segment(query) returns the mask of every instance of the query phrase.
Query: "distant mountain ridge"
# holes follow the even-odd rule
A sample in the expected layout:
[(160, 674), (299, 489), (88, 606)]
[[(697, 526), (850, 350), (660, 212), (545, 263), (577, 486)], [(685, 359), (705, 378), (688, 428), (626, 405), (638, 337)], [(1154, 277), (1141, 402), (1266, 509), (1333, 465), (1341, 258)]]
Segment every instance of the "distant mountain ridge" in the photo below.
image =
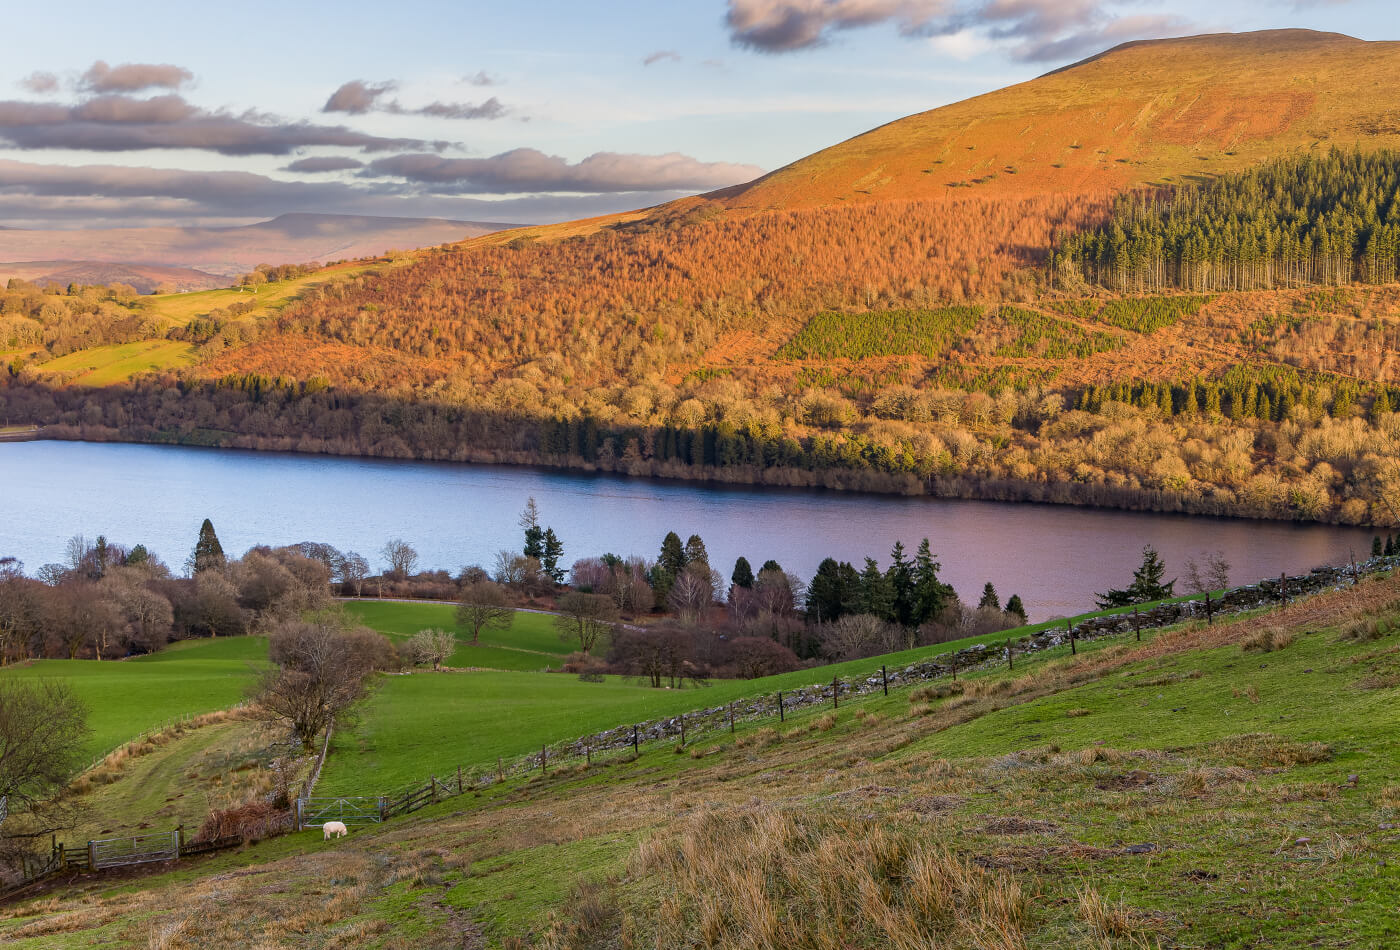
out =
[(380, 255), (390, 249), (410, 249), (454, 242), (514, 226), (508, 224), (440, 219), (292, 213), (251, 225), (220, 228), (142, 228), (43, 230), (0, 228), (0, 261), (25, 262), (83, 262), (191, 269), (226, 278), (244, 273), (261, 263), (280, 264), (347, 259)]
[(14, 278), (41, 285), (54, 284), (65, 286), (70, 284), (97, 285), (126, 284), (143, 294), (155, 292), (158, 288), (180, 292), (212, 289), (229, 285), (229, 278), (189, 268), (93, 261), (34, 261), (30, 262), (0, 262), (0, 284)]

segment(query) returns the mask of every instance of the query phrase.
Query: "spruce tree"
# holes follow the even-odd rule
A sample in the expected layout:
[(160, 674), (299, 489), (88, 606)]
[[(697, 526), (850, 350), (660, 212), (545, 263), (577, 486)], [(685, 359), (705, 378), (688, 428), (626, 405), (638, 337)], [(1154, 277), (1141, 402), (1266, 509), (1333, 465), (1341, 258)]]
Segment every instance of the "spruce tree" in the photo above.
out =
[(752, 588), (755, 578), (750, 564), (745, 557), (741, 556), (736, 560), (731, 579), (732, 583), (737, 587), (747, 589)]
[(1175, 580), (1163, 583), (1166, 568), (1158, 553), (1150, 544), (1143, 548), (1143, 561), (1134, 574), (1133, 582), (1125, 589), (1111, 589), (1095, 598), (1100, 609), (1132, 605), (1169, 598), (1173, 596)]
[(1385, 545), (1380, 536), (1378, 535), (1373, 537), (1371, 548), (1371, 557), (1377, 557), (1385, 555)]
[(206, 518), (200, 528), (198, 538), (190, 559), (191, 573), (198, 574), (205, 570), (222, 568), (226, 561), (223, 550), (210, 519)]
[(858, 603), (858, 612), (873, 615), (887, 621), (894, 620), (894, 590), (889, 578), (880, 570), (876, 561), (872, 558), (866, 557), (864, 564), (864, 568), (860, 574), (860, 583)]
[(657, 566), (663, 570), (673, 578), (678, 577), (686, 564), (686, 555), (678, 535), (673, 531), (667, 534), (663, 540), (657, 562)]
[(999, 597), (992, 582), (988, 581), (985, 585), (981, 598), (978, 604), (979, 608), (990, 608), (996, 610), (1002, 610)]
[(777, 561), (773, 559), (766, 560), (760, 569), (760, 573), (771, 571), (782, 572), (783, 569)]
[(544, 530), (537, 525), (532, 525), (524, 528), (524, 544), (523, 553), (525, 557), (534, 559), (542, 562), (544, 555)]
[(692, 534), (685, 543), (684, 550), (686, 564), (697, 563), (709, 564), (707, 552), (703, 541), (698, 534)]
[(913, 584), (913, 618), (909, 626), (917, 626), (936, 617), (956, 596), (951, 587), (939, 581), (938, 572), (941, 566), (932, 556), (928, 538), (924, 538), (921, 542), (915, 557), (911, 572)]
[(563, 545), (551, 527), (546, 529), (541, 540), (541, 554), (540, 559), (543, 570), (556, 584), (563, 580), (564, 572), (559, 565), (559, 560), (563, 553)]
[(891, 553), (891, 564), (885, 575), (889, 578), (894, 599), (893, 610), (896, 622), (905, 627), (914, 627), (914, 604), (912, 567), (906, 559), (902, 542), (896, 541)]
[(1012, 614), (1018, 617), (1023, 626), (1027, 621), (1027, 615), (1022, 601), (1018, 594), (1014, 594), (1006, 601), (1005, 612), (1008, 614)]
[(848, 562), (839, 562), (829, 557), (822, 561), (808, 589), (806, 605), (809, 620), (818, 623), (832, 622), (849, 611), (848, 607), (853, 606), (859, 592), (860, 576)]

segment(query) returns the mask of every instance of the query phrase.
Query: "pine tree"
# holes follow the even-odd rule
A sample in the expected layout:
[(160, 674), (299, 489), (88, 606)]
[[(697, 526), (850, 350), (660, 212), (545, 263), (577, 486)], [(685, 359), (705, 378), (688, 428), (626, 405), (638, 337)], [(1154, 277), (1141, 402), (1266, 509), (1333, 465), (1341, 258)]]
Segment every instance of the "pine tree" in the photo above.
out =
[(895, 621), (905, 627), (915, 626), (914, 619), (915, 607), (912, 568), (906, 559), (902, 541), (896, 541), (891, 553), (891, 563), (886, 574), (890, 581), (894, 599), (893, 610)]
[(201, 525), (197, 541), (190, 558), (189, 565), (192, 569), (192, 573), (197, 574), (209, 569), (221, 569), (227, 561), (211, 520), (206, 518)]
[(687, 540), (684, 547), (684, 551), (686, 564), (701, 563), (708, 565), (708, 555), (702, 539), (698, 534), (692, 534)]
[(760, 573), (771, 571), (782, 572), (782, 569), (779, 563), (775, 559), (766, 560), (760, 569)]
[(149, 553), (146, 547), (142, 544), (137, 543), (128, 553), (125, 562), (127, 566), (132, 566), (146, 564), (149, 560)]
[(551, 527), (546, 529), (541, 540), (541, 554), (540, 559), (543, 570), (556, 584), (562, 582), (564, 575), (564, 571), (559, 565), (559, 560), (563, 553), (563, 545)]
[(750, 564), (745, 557), (739, 556), (736, 561), (731, 578), (732, 583), (737, 587), (747, 589), (752, 588), (755, 578)]
[(525, 528), (524, 533), (524, 544), (523, 553), (525, 557), (534, 559), (542, 562), (544, 555), (544, 539), (545, 533), (543, 529), (536, 524)]
[(938, 572), (941, 566), (932, 556), (928, 538), (924, 538), (920, 544), (911, 570), (912, 578), (913, 618), (909, 626), (917, 626), (936, 617), (956, 596), (951, 587), (939, 581)]
[(1005, 613), (1016, 615), (1023, 626), (1027, 621), (1027, 615), (1022, 601), (1019, 595), (1013, 594), (1007, 601), (1005, 607)]
[(979, 608), (990, 608), (996, 610), (1002, 610), (998, 595), (992, 582), (988, 581), (985, 585), (981, 598), (978, 604)]
[(848, 562), (840, 562), (828, 557), (822, 561), (808, 589), (806, 603), (809, 620), (818, 623), (828, 623), (849, 612), (848, 607), (853, 606), (859, 594), (860, 576)]
[(673, 578), (678, 577), (686, 565), (687, 561), (685, 552), (678, 535), (674, 532), (668, 532), (663, 541), (657, 562), (657, 566)]
[(1126, 589), (1112, 589), (1095, 598), (1100, 609), (1125, 606), (1170, 598), (1173, 594), (1175, 580), (1163, 583), (1166, 568), (1158, 553), (1150, 544), (1143, 548), (1143, 561), (1134, 574), (1133, 582)]
[(889, 578), (880, 570), (876, 561), (872, 558), (866, 557), (864, 564), (864, 568), (860, 575), (860, 586), (858, 602), (858, 612), (873, 615), (887, 621), (894, 620), (894, 590)]

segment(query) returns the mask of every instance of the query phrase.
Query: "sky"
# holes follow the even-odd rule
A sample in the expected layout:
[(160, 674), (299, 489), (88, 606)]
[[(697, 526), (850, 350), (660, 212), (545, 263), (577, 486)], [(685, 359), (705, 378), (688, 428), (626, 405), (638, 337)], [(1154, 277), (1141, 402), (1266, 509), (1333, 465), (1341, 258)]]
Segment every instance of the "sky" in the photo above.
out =
[(614, 0), (603, 2), (421, 0), (212, 4), (176, 2), (65, 2), (13, 4), (6, 14), (6, 55), (0, 69), (0, 227), (53, 228), (243, 224), (290, 212), (372, 214), (520, 223), (558, 221), (644, 206), (745, 181), (888, 121), (1025, 80), (1130, 39), (1291, 27), (1336, 31), (1372, 40), (1400, 39), (1400, 15), (1387, 0), (919, 0)]

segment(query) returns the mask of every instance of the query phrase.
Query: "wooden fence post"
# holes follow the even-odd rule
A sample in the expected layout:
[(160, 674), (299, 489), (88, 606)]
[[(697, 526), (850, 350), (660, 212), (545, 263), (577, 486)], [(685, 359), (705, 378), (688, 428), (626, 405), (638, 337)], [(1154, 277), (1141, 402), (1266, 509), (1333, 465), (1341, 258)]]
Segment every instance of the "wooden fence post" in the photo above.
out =
[(1014, 669), (1013, 662), (1013, 653), (1012, 642), (1009, 638), (1006, 642), (1006, 649), (1008, 665), (1008, 670)]
[(950, 665), (952, 681), (956, 682), (957, 678), (958, 660), (958, 651), (953, 651), (950, 655)]
[(185, 846), (185, 833), (183, 823), (177, 827), (177, 845), (176, 854), (177, 858), (184, 852)]
[(438, 799), (438, 784), (435, 775), (430, 775), (430, 789), (432, 801), (435, 803)]
[(591, 744), (585, 743), (586, 764), (591, 767)]
[(1205, 603), (1208, 621), (1208, 626), (1213, 626), (1213, 603), (1209, 592), (1205, 592)]
[(1072, 655), (1077, 655), (1076, 639), (1074, 629), (1070, 620), (1066, 620), (1066, 625), (1071, 648)]
[(463, 793), (463, 783), (461, 766), (457, 765), (457, 789), (459, 795)]
[(682, 747), (686, 744), (685, 721), (685, 715), (682, 713), (679, 718), (680, 728), (680, 743)]
[(497, 764), (497, 782), (503, 782), (504, 778), (502, 763), (502, 759), (498, 755)]
[(1133, 612), (1133, 620), (1135, 633), (1137, 641), (1141, 642), (1141, 628), (1138, 608), (1134, 605)]
[(833, 708), (835, 709), (839, 708), (839, 678), (833, 677), (832, 687), (833, 691)]
[(778, 704), (780, 716), (780, 723), (785, 722), (785, 715), (782, 691), (778, 691)]
[(731, 735), (735, 734), (735, 723), (734, 704), (732, 701), (729, 705), (729, 723)]
[(93, 871), (97, 870), (95, 863), (95, 854), (96, 850), (95, 845), (95, 841), (89, 840), (87, 844), (88, 858), (88, 865), (89, 871)]
[(885, 696), (888, 696), (888, 679), (886, 666), (883, 664), (881, 669), (882, 675), (882, 680), (883, 692)]
[(634, 749), (634, 757), (639, 757), (638, 738), (638, 730), (635, 724), (632, 731), (632, 742)]
[(1288, 603), (1287, 581), (1286, 574), (1281, 572), (1280, 579), (1280, 596), (1284, 607), (1287, 607)]
[(543, 774), (547, 774), (547, 746), (542, 743), (541, 754), (541, 769)]

